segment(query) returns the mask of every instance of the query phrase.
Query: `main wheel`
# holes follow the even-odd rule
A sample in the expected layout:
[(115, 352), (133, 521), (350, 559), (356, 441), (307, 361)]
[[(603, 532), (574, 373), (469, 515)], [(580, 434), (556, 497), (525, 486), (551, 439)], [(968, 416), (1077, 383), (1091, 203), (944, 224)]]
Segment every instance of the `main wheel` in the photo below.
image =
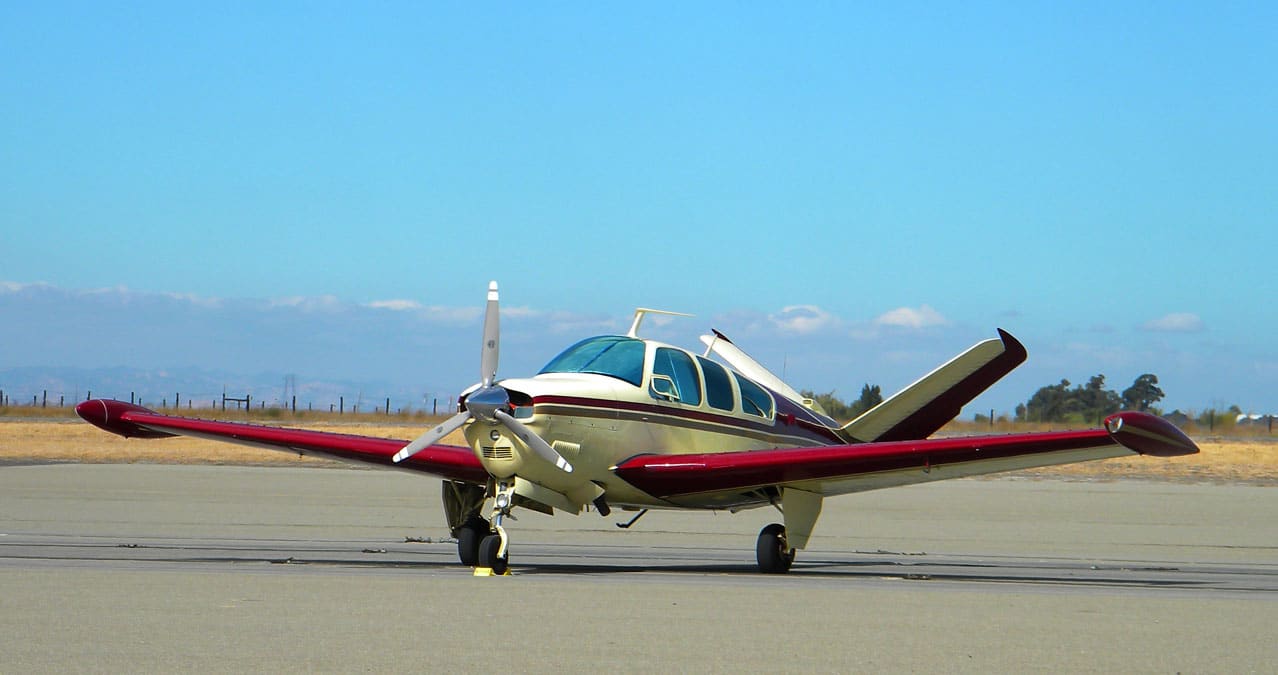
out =
[(457, 541), (458, 558), (463, 565), (475, 567), (479, 558), (479, 549), (482, 539), (490, 533), (490, 524), (480, 516), (471, 516), (459, 529), (456, 535)]
[(773, 523), (764, 527), (760, 533), (757, 542), (756, 550), (758, 565), (761, 572), (766, 573), (784, 573), (789, 570), (793, 562), (795, 555), (794, 549), (789, 548), (786, 540), (784, 525)]
[(491, 569), (495, 575), (504, 575), (508, 568), (508, 551), (505, 557), (497, 557), (501, 546), (501, 537), (495, 533), (484, 537), (480, 544), (478, 554), (480, 567), (486, 567)]

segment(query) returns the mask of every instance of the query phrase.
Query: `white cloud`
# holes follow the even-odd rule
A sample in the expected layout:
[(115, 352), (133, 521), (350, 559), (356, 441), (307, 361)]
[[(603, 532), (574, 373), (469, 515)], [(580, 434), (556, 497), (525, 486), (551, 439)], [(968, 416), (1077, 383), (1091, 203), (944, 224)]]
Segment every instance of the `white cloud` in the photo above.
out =
[(460, 307), (438, 306), (425, 306), (419, 308), (422, 315), (429, 320), (446, 323), (463, 324), (477, 320), (483, 315), (483, 308), (466, 306)]
[(294, 296), (270, 299), (267, 306), (271, 308), (280, 307), (289, 307), (307, 311), (314, 311), (318, 310), (331, 311), (342, 309), (344, 304), (335, 296), (331, 295), (324, 295), (320, 296)]
[(164, 297), (198, 306), (210, 308), (218, 308), (222, 306), (224, 302), (220, 298), (200, 296), (188, 293), (165, 292), (158, 294)]
[(542, 316), (544, 312), (525, 306), (503, 306), (500, 313), (504, 316), (516, 319), (534, 319)]
[(403, 299), (392, 299), (388, 300), (378, 300), (367, 303), (367, 307), (378, 309), (385, 309), (395, 311), (404, 311), (421, 309), (422, 305), (416, 301)]
[(27, 283), (4, 281), (0, 281), (0, 292), (13, 293), (18, 293), (28, 289), (54, 289), (51, 285), (43, 282)]
[(786, 332), (806, 335), (819, 331), (835, 322), (835, 318), (829, 313), (814, 305), (791, 305), (783, 308), (780, 312), (769, 315), (769, 319), (776, 327)]
[(916, 309), (907, 307), (898, 308), (885, 313), (875, 319), (874, 324), (882, 326), (890, 326), (914, 329), (945, 325), (949, 322), (939, 312), (925, 304)]
[(1171, 313), (1159, 318), (1148, 321), (1141, 325), (1142, 330), (1157, 332), (1190, 333), (1203, 331), (1205, 327), (1203, 321), (1198, 315), (1191, 313)]

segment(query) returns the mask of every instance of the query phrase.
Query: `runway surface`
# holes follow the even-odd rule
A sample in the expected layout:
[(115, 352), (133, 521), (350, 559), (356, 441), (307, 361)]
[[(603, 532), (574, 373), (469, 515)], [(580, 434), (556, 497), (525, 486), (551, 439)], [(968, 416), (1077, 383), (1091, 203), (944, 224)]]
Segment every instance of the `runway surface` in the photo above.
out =
[(477, 578), (459, 564), (443, 523), (438, 481), (387, 471), (133, 465), (0, 466), (0, 647), (7, 671), (288, 671), (415, 670), (507, 671), (798, 670), (1269, 672), (1278, 660), (1278, 489), (1254, 487), (1127, 482), (1101, 483), (1015, 480), (963, 480), (828, 499), (811, 545), (788, 576), (762, 576), (754, 571), (754, 539), (760, 527), (780, 517), (767, 509), (735, 514), (651, 512), (628, 532), (614, 527), (632, 514), (548, 517), (525, 511), (511, 524), (513, 577)]

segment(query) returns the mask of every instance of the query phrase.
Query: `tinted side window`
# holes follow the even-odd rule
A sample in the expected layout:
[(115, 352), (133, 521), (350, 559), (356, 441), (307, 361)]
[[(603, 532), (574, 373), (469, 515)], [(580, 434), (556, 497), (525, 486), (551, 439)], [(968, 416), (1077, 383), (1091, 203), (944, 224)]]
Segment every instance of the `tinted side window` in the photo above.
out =
[[(701, 399), (700, 379), (692, 359), (682, 351), (668, 348), (658, 348), (656, 351), (653, 372), (654, 376), (666, 376), (674, 383), (674, 399), (687, 405), (696, 406), (700, 405)], [(650, 395), (658, 397), (656, 392), (650, 387)]]
[(701, 357), (697, 357), (702, 369), (705, 378), (707, 403), (711, 406), (718, 409), (731, 411), (734, 407), (734, 398), (729, 376), (726, 370), (719, 364)]
[(774, 411), (774, 403), (772, 397), (760, 386), (734, 373), (742, 395), (742, 407), (744, 412), (770, 419)]

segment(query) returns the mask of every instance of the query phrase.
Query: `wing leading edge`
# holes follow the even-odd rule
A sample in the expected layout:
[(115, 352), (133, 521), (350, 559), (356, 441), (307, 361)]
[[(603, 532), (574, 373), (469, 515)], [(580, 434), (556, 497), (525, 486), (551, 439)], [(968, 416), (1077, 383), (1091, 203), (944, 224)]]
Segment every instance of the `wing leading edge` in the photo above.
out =
[(1105, 429), (884, 442), (757, 451), (685, 455), (639, 455), (616, 466), (615, 474), (638, 489), (676, 504), (718, 506), (757, 501), (757, 491), (772, 488), (789, 487), (828, 496), (936, 480), (1136, 454), (1166, 457), (1198, 453), (1198, 448), (1183, 432), (1165, 420), (1145, 413), (1124, 412), (1105, 419)]
[(115, 400), (93, 399), (77, 405), (76, 411), (79, 416), (102, 429), (129, 438), (161, 438), (181, 435), (228, 442), (274, 450), (312, 454), (353, 462), (414, 470), (453, 480), (482, 484), (487, 481), (487, 473), (469, 448), (434, 444), (400, 465), (393, 463), (392, 458), (408, 441), (400, 440), (179, 417), (164, 415), (143, 407)]

